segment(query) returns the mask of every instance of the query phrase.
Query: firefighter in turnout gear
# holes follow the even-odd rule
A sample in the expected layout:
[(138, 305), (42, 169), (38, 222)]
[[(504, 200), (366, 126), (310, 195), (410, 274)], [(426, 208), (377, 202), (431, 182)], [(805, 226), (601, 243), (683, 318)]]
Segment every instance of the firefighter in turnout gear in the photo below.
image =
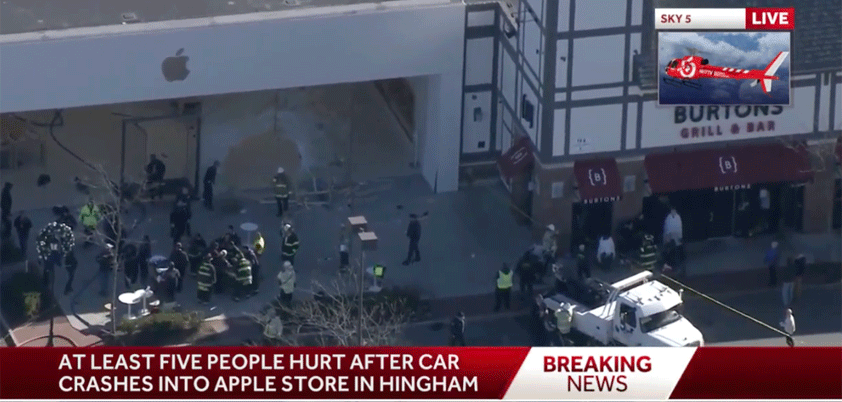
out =
[(654, 236), (647, 234), (644, 238), (642, 245), (639, 250), (638, 261), (638, 266), (644, 270), (654, 270), (656, 266), (658, 258), (657, 253), (657, 249), (654, 243)]
[(277, 174), (273, 177), (274, 195), (278, 209), (277, 216), (282, 217), (285, 211), (289, 208), (288, 204), (290, 192), (289, 191), (289, 179), (282, 167), (278, 169)]
[(291, 225), (287, 223), (288, 224), (284, 224), (283, 229), (281, 234), (283, 239), (281, 248), (282, 254), (282, 261), (287, 261), (294, 265), (294, 258), (298, 251), (299, 247), (299, 239)]
[(237, 284), (235, 288), (234, 297), (234, 301), (239, 301), (252, 295), (253, 290), (253, 285), (252, 268), (251, 264), (243, 253), (243, 252), (236, 248), (237, 271), (236, 276)]
[(200, 303), (205, 304), (209, 302), (213, 288), (217, 281), (216, 270), (211, 261), (212, 258), (210, 254), (206, 254), (201, 264), (198, 269), (197, 282), (197, 296)]
[(495, 305), (494, 310), (495, 312), (500, 310), (500, 308), (504, 306), (508, 311), (510, 309), (511, 301), (511, 290), (513, 286), (513, 272), (504, 262), (502, 269), (498, 271), (496, 279)]
[(573, 306), (568, 303), (562, 303), (555, 313), (555, 320), (558, 333), (558, 338), (556, 343), (560, 346), (565, 346), (569, 344), (568, 336), (572, 328), (572, 323), (574, 316), (573, 311)]
[(79, 219), (83, 226), (86, 237), (84, 244), (85, 247), (90, 246), (93, 242), (93, 237), (101, 218), (101, 213), (100, 208), (96, 205), (92, 199), (89, 199), (87, 204), (84, 205), (81, 209)]

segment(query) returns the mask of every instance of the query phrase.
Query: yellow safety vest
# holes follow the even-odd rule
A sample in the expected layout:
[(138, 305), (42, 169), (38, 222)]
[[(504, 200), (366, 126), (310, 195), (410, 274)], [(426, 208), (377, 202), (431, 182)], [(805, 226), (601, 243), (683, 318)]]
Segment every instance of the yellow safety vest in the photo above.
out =
[(258, 233), (257, 237), (254, 242), (253, 245), (254, 250), (256, 254), (261, 255), (265, 247), (265, 241), (262, 235)]
[(573, 317), (568, 310), (561, 308), (555, 312), (556, 324), (558, 329), (562, 334), (566, 334), (570, 332), (572, 325), (572, 319)]
[(87, 204), (82, 207), (80, 214), (80, 219), (83, 225), (87, 227), (94, 227), (98, 224), (100, 212), (98, 206), (94, 205)]
[(507, 275), (503, 271), (499, 271), (497, 281), (497, 289), (508, 289), (512, 288), (513, 284), (512, 278), (514, 273), (511, 270)]

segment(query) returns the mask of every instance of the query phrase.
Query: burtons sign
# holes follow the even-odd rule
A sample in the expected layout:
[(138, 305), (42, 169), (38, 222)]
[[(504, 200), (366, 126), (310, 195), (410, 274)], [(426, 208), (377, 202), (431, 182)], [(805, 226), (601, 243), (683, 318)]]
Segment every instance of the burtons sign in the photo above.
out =
[(725, 105), (658, 107), (646, 105), (644, 109), (642, 129), (642, 144), (644, 148), (757, 138), (810, 133), (813, 129), (813, 105), (780, 106), (768, 105)]
[[(690, 127), (684, 127), (679, 130), (679, 136), (684, 139), (722, 136), (727, 134), (736, 135), (743, 133), (766, 132), (774, 132), (776, 127), (774, 120), (767, 117), (780, 115), (784, 110), (782, 106), (741, 106), (706, 106), (690, 107), (680, 106), (675, 108), (674, 115), (675, 124), (683, 125), (688, 122), (699, 123), (701, 125)], [(745, 120), (738, 122), (728, 123), (732, 116)]]

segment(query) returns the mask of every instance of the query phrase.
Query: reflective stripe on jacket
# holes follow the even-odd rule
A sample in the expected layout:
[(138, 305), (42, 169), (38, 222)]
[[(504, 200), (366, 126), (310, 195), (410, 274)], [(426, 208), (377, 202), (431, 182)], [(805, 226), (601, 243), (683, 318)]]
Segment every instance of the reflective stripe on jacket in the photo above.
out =
[(216, 274), (214, 266), (212, 265), (210, 261), (204, 261), (200, 266), (198, 270), (197, 277), (197, 281), (198, 289), (202, 291), (209, 291), (212, 286), (216, 283)]
[(282, 254), (285, 256), (293, 256), (296, 254), (299, 247), (299, 242), (297, 234), (292, 231), (289, 235), (285, 236), (283, 245), (282, 246)]
[(242, 255), (239, 260), (239, 266), (237, 272), (237, 280), (243, 285), (252, 285), (252, 268), (250, 262)]
[(512, 280), (513, 272), (511, 271), (507, 274), (502, 271), (498, 271), (497, 286), (498, 289), (508, 289), (512, 288), (513, 284)]
[(289, 192), (288, 183), (287, 177), (283, 173), (279, 174), (276, 174), (273, 180), (275, 196), (281, 198), (285, 198), (289, 196)]
[(641, 267), (646, 269), (653, 268), (657, 262), (657, 251), (654, 245), (649, 244), (644, 246), (640, 248), (640, 251), (638, 263)]

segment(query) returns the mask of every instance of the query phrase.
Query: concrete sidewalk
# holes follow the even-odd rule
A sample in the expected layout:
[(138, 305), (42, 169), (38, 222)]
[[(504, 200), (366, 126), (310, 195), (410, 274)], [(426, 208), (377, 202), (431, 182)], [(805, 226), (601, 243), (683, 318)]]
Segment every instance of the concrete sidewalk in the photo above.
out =
[[(310, 297), (313, 281), (328, 285), (337, 275), (339, 228), (348, 216), (364, 215), (379, 238), (379, 251), (368, 252), (366, 266), (376, 262), (387, 265), (386, 285), (416, 289), (424, 298), (449, 300), (446, 315), (451, 316), (458, 307), (455, 298), (478, 295), (488, 298), (494, 287), (493, 279), (502, 262), (514, 263), (533, 242), (529, 229), (516, 224), (506, 203), (507, 196), (500, 186), (474, 187), (447, 194), (434, 194), (420, 175), (367, 182), (358, 188), (352, 210), (347, 199), (337, 198), (332, 206), (296, 210), (291, 218), (301, 239), (301, 248), (296, 260), (298, 279), (297, 298)], [(237, 228), (244, 222), (255, 222), (267, 240), (267, 251), (262, 258), (264, 279), (258, 296), (235, 304), (228, 295), (214, 295), (211, 308), (197, 305), (195, 279), (188, 277), (178, 301), (188, 310), (202, 311), (213, 320), (237, 317), (256, 310), (277, 295), (275, 276), (279, 268), (280, 220), (274, 216), (274, 205), (245, 200), (234, 214), (204, 210), (200, 202), (194, 203), (193, 231), (202, 233), (208, 241), (221, 235), (230, 224)], [(771, 238), (720, 240), (688, 245), (688, 277), (710, 282), (710, 286), (699, 285), (702, 291), (740, 290), (748, 286), (765, 286), (766, 281), (761, 270), (763, 256)], [(71, 324), (78, 329), (106, 325), (110, 320), (104, 306), (109, 300), (98, 296), (97, 267), (94, 260), (98, 250), (77, 247), (77, 256), (80, 262), (72, 295), (61, 295), (67, 274), (62, 268), (57, 271), (56, 280), (57, 297)], [(171, 243), (167, 232), (171, 200), (149, 205), (147, 217), (129, 237), (136, 240), (147, 234), (153, 239), (153, 254), (169, 255)], [(816, 260), (833, 260), (840, 255), (839, 235), (802, 235), (796, 234), (781, 242), (788, 248), (806, 253)], [(422, 223), (421, 262), (405, 267), (400, 264), (406, 254), (407, 240), (404, 234), (410, 213), (421, 213), (428, 210), (431, 216)], [(48, 209), (30, 212), (34, 225), (33, 236), (53, 217)], [(594, 268), (594, 275), (608, 280), (630, 274), (619, 269), (603, 274)], [(35, 259), (34, 243), (31, 239), (29, 258)], [(220, 206), (227, 202), (224, 195), (219, 195), (216, 204)], [(491, 299), (481, 303), (490, 311)], [(121, 280), (118, 288), (121, 293), (125, 290)]]

